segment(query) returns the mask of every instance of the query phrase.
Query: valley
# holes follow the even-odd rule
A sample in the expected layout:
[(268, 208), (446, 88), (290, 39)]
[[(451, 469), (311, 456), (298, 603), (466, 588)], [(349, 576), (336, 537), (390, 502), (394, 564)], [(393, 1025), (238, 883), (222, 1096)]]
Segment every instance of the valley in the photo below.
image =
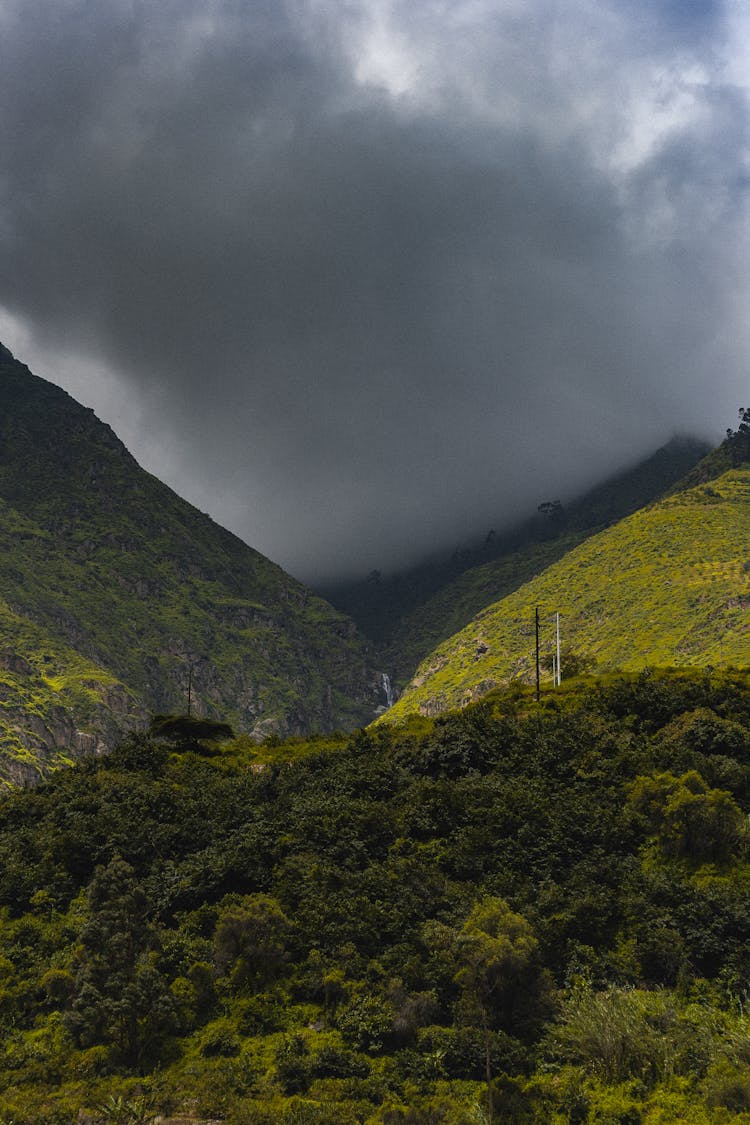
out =
[[(0, 870), (0, 1121), (23, 1125), (153, 1125), (158, 1121), (253, 1125), (545, 1125), (596, 1122), (702, 1125), (750, 1121), (750, 1026), (744, 1004), (750, 942), (750, 678), (750, 455), (742, 429), (715, 450), (681, 439), (566, 507), (550, 503), (525, 524), (457, 558), (350, 589), (333, 607), (142, 470), (110, 429), (59, 389), (34, 377), (4, 349), (0, 356)], [(552, 687), (553, 614), (562, 626), (562, 684)], [(542, 694), (534, 694), (534, 613), (541, 617)]]

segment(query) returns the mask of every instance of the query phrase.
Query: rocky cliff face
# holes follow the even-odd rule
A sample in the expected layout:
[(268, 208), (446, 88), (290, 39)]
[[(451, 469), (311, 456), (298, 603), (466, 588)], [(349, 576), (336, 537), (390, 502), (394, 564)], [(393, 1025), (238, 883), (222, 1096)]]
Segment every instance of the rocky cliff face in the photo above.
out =
[(123, 729), (143, 722), (150, 711), (185, 709), (189, 685), (193, 707), (256, 737), (357, 726), (370, 720), (379, 701), (379, 680), (371, 667), (367, 648), (350, 620), (141, 469), (111, 429), (59, 388), (35, 377), (0, 344), (0, 652), (0, 743), (6, 765), (12, 760), (34, 771), (61, 755), (107, 748)]

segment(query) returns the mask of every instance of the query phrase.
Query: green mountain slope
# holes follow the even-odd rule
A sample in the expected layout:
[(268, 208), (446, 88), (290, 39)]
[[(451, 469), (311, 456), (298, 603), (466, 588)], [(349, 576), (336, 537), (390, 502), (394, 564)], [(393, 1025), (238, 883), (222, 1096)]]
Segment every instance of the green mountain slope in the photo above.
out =
[(504, 551), (501, 543), (495, 545), (498, 556), (466, 570), (398, 622), (383, 653), (383, 665), (392, 669), (395, 681), (403, 684), (410, 678), (422, 659), (441, 642), (460, 630), (482, 609), (516, 590), (588, 537), (665, 494), (707, 451), (707, 446), (697, 439), (683, 437), (674, 439), (632, 468), (611, 478), (547, 517), (540, 515), (506, 537)]
[[(189, 679), (195, 707), (209, 715), (219, 715), (253, 736), (357, 726), (370, 719), (379, 700), (377, 677), (369, 669), (367, 649), (351, 621), (141, 469), (112, 431), (60, 389), (32, 375), (6, 349), (0, 350), (0, 738), (5, 754), (5, 776), (17, 776), (12, 757), (30, 767), (65, 746), (101, 747), (111, 744), (113, 731), (143, 720), (148, 712), (185, 709)], [(28, 731), (28, 715), (35, 716), (36, 733)]]
[(533, 543), (483, 565), (471, 568), (401, 620), (396, 627), (391, 641), (384, 651), (382, 659), (384, 666), (393, 669), (395, 682), (400, 685), (406, 683), (420, 663), (436, 646), (466, 626), (478, 612), (514, 591), (540, 573), (591, 534), (583, 531), (565, 534), (545, 542)]
[(542, 619), (542, 656), (550, 659), (553, 643), (553, 613), (561, 613), (564, 675), (566, 651), (570, 668), (584, 659), (598, 669), (641, 669), (646, 666), (750, 664), (750, 467), (726, 471), (714, 481), (675, 494), (636, 513), (582, 543), (517, 590), (479, 613), (465, 628), (439, 645), (421, 664), (414, 678), (388, 716), (390, 720), (417, 711), (430, 715), (477, 699), (498, 685), (517, 679), (529, 682), (534, 676), (534, 609), (539, 605)]
[(439, 643), (467, 624), (481, 609), (513, 591), (587, 537), (664, 495), (709, 452), (708, 444), (696, 438), (676, 437), (645, 459), (605, 481), (564, 506), (551, 502), (546, 510), (499, 534), (491, 531), (477, 548), (458, 550), (449, 558), (438, 559), (386, 578), (375, 572), (366, 580), (321, 592), (343, 611), (351, 615), (365, 634), (382, 647), (382, 663), (399, 686), (408, 681), (421, 660)]

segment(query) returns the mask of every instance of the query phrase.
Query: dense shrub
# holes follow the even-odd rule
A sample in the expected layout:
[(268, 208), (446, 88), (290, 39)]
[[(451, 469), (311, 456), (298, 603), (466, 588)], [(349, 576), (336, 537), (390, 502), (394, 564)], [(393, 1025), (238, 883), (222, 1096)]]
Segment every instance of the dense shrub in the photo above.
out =
[(519, 690), (433, 723), (309, 744), (270, 748), (263, 770), (250, 769), (237, 749), (227, 759), (153, 753), (148, 738), (131, 740), (111, 758), (60, 774), (35, 790), (0, 797), (0, 1121), (66, 1123), (112, 1098), (147, 1097), (164, 1113), (222, 1117), (228, 1122), (441, 1122), (465, 1125), (493, 1105), (497, 1120), (522, 1123), (655, 1119), (697, 1122), (746, 1111), (750, 1040), (743, 1008), (750, 971), (750, 865), (746, 862), (745, 821), (750, 795), (750, 692), (740, 673), (718, 675), (635, 676), (569, 692), (539, 706)]

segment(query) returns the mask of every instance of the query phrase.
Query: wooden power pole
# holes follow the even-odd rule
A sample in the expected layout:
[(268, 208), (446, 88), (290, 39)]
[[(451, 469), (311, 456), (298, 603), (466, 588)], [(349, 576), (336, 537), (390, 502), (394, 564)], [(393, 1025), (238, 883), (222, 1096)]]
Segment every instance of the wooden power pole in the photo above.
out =
[(536, 700), (539, 701), (540, 697), (540, 654), (539, 631), (539, 607), (535, 607), (535, 657), (536, 679)]

